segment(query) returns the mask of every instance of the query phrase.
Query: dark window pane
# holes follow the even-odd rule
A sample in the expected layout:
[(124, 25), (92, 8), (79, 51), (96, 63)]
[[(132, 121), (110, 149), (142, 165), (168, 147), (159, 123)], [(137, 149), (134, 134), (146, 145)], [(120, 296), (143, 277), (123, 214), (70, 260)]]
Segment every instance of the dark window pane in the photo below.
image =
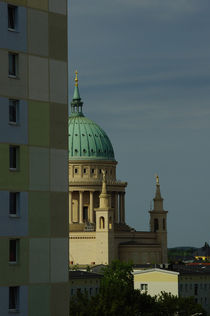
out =
[(18, 310), (19, 308), (19, 287), (9, 287), (9, 309), (12, 310)]
[(10, 147), (10, 154), (9, 152), (10, 156), (10, 168), (12, 169), (16, 169), (17, 167), (17, 147), (11, 146)]
[(154, 231), (157, 232), (155, 231), (159, 230), (159, 224), (158, 219), (155, 218), (154, 221)]
[(11, 29), (15, 29), (16, 25), (16, 9), (18, 9), (14, 6), (8, 6), (8, 28)]
[(15, 215), (17, 214), (18, 206), (18, 193), (16, 192), (10, 192), (9, 197), (9, 214), (11, 215)]
[(9, 243), (9, 262), (16, 262), (17, 260), (17, 240), (13, 239), (14, 240), (10, 240)]
[(18, 112), (18, 100), (11, 100), (10, 98), (9, 103), (9, 122), (16, 123), (17, 123), (17, 122), (18, 116), (17, 118)]
[(9, 53), (9, 75), (14, 76), (18, 75), (17, 74), (17, 54), (11, 53)]

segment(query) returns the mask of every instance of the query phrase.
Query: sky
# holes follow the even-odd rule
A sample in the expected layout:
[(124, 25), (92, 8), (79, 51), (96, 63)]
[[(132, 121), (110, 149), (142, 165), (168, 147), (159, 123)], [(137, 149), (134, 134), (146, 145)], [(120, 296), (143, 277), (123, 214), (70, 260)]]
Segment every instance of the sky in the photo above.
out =
[(126, 193), (126, 223), (138, 230), (145, 231), (149, 230), (149, 208), (155, 192), (155, 172), (159, 175), (162, 195), (164, 199), (164, 207), (168, 212), (168, 247), (189, 246), (202, 247), (205, 241), (210, 242), (210, 43), (210, 0), (72, 0), (70, 6), (69, 33), (69, 100), (73, 96), (74, 70), (78, 69), (80, 94), (84, 103), (83, 111), (86, 116), (100, 125), (107, 133), (112, 143), (118, 163), (117, 170), (117, 179), (128, 182)]

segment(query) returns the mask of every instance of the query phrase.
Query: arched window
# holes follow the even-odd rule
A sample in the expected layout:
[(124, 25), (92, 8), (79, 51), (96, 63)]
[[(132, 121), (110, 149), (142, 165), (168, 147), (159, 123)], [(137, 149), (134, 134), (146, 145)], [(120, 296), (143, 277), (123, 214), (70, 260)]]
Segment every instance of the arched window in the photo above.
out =
[(99, 227), (100, 229), (104, 229), (105, 227), (105, 220), (103, 216), (102, 215), (99, 219)]
[(109, 229), (112, 229), (112, 217), (110, 215), (109, 220)]
[(154, 221), (154, 232), (157, 232), (155, 231), (159, 230), (159, 223), (157, 218), (155, 218)]

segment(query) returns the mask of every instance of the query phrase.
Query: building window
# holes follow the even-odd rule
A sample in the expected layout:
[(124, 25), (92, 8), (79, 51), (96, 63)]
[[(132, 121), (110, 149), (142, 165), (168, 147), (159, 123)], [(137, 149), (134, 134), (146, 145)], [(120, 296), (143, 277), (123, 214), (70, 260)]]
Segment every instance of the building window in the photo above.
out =
[(159, 229), (159, 223), (157, 218), (155, 218), (154, 221), (154, 232), (158, 231)]
[(16, 6), (8, 5), (8, 29), (11, 30), (15, 30), (17, 27), (17, 8)]
[(87, 170), (85, 167), (83, 170), (84, 175), (85, 173), (86, 175)]
[(92, 288), (89, 288), (89, 293), (91, 297), (92, 294)]
[(16, 78), (18, 74), (18, 54), (10, 52), (8, 53), (9, 65), (9, 70), (8, 68), (9, 73), (9, 77)]
[(15, 216), (19, 215), (19, 207), (20, 193), (18, 192), (10, 192), (9, 195), (9, 215), (11, 216)]
[(194, 284), (194, 295), (198, 295), (198, 284)]
[(74, 170), (75, 175), (76, 174), (78, 173), (78, 169), (76, 167)]
[(18, 165), (19, 151), (19, 147), (17, 146), (10, 146), (9, 149), (9, 168), (12, 170), (16, 170), (18, 169)]
[(94, 174), (95, 169), (92, 168), (91, 171), (92, 174)]
[(104, 229), (105, 227), (105, 220), (103, 216), (102, 215), (99, 219), (99, 227), (100, 229)]
[(15, 100), (11, 99), (9, 101), (9, 123), (16, 124), (18, 123), (19, 105), (19, 100)]
[(140, 284), (140, 290), (145, 291), (149, 290), (148, 289), (148, 284)]
[(109, 220), (109, 229), (112, 229), (112, 217), (110, 215)]
[(12, 286), (14, 287), (9, 287), (9, 311), (12, 311), (17, 312), (19, 309), (19, 287), (17, 286)]
[(18, 250), (19, 240), (17, 239), (12, 239), (10, 240), (9, 241), (9, 262), (12, 263), (17, 263), (18, 259)]

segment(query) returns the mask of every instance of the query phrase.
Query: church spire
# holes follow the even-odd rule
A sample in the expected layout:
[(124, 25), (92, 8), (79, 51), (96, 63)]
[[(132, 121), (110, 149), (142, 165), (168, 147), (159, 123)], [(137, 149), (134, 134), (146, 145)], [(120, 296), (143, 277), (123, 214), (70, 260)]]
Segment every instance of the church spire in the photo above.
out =
[(103, 178), (102, 179), (102, 190), (100, 196), (99, 194), (100, 204), (99, 208), (110, 207), (111, 207), (110, 198), (111, 198), (110, 194), (107, 193), (106, 180), (106, 171), (102, 169)]
[(156, 175), (156, 191), (154, 199), (153, 198), (154, 204), (154, 210), (159, 210), (157, 211), (163, 210), (163, 199), (161, 195), (160, 188), (159, 177), (160, 176)]
[(78, 72), (76, 69), (75, 74), (75, 84), (73, 98), (71, 104), (71, 116), (83, 116), (82, 109), (83, 103), (80, 96), (78, 84)]

